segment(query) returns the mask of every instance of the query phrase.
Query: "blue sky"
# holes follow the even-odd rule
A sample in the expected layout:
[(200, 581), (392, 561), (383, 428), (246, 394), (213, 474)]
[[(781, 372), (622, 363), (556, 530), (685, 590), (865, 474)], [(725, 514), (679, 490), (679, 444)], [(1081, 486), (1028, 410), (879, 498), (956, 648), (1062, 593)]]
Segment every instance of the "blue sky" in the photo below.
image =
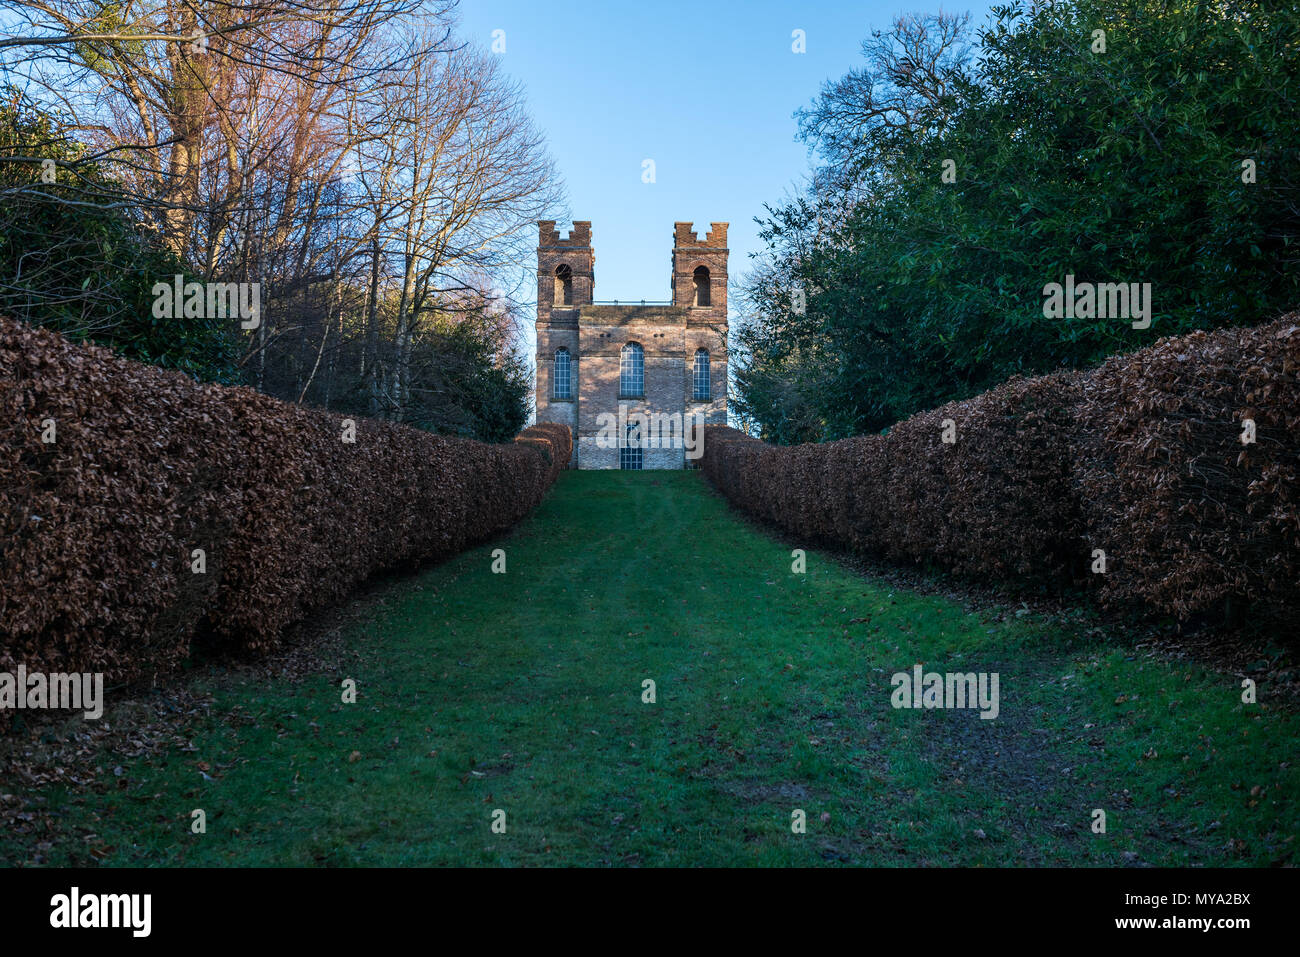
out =
[[(688, 2), (612, 0), (555, 4), (529, 0), (463, 0), (460, 9), (462, 37), (490, 48), (493, 30), (505, 30), (504, 69), (524, 86), (532, 113), (545, 134), (568, 192), (572, 217), (592, 221), (597, 299), (668, 299), (672, 226), (675, 220), (693, 220), (702, 234), (710, 221), (729, 221), (730, 273), (733, 280), (747, 268), (750, 253), (760, 248), (754, 216), (799, 187), (810, 166), (806, 148), (794, 139), (793, 111), (809, 102), (825, 82), (862, 63), (860, 44), (872, 29), (886, 29), (898, 13), (939, 10), (938, 2), (891, 0), (804, 3), (727, 0)], [(943, 5), (948, 12), (970, 10), (981, 24), (988, 7)], [(792, 31), (804, 30), (807, 53), (792, 53)], [(642, 183), (643, 160), (655, 161), (656, 183)]]

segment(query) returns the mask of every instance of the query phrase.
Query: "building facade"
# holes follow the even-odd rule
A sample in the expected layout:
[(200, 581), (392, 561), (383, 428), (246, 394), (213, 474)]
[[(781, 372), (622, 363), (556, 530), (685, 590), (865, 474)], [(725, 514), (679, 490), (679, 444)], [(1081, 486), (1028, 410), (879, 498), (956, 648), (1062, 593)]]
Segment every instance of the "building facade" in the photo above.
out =
[[(594, 300), (594, 259), (590, 221), (575, 221), (567, 236), (560, 236), (553, 221), (539, 222), (536, 421), (568, 424), (575, 438), (572, 466), (580, 468), (677, 469), (693, 464), (702, 435), (699, 424), (726, 424), (727, 347), (727, 223), (713, 223), (702, 240), (689, 222), (675, 222), (672, 255), (671, 301), (663, 303), (604, 303)], [(676, 428), (682, 430), (675, 442), (666, 433)]]

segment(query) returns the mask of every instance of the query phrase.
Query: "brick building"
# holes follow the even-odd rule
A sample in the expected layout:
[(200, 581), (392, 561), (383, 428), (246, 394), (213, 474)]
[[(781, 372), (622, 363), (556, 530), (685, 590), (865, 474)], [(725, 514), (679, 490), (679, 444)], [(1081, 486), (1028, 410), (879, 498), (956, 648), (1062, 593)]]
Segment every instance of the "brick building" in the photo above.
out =
[(567, 236), (561, 237), (552, 220), (539, 222), (537, 318), (537, 421), (568, 424), (575, 436), (573, 467), (673, 469), (685, 467), (700, 433), (688, 431), (680, 442), (665, 441), (665, 428), (674, 420), (686, 429), (690, 423), (725, 424), (727, 371), (727, 223), (713, 223), (703, 239), (698, 239), (690, 222), (675, 222), (670, 303), (602, 303), (594, 300), (594, 261), (590, 221), (575, 221)]

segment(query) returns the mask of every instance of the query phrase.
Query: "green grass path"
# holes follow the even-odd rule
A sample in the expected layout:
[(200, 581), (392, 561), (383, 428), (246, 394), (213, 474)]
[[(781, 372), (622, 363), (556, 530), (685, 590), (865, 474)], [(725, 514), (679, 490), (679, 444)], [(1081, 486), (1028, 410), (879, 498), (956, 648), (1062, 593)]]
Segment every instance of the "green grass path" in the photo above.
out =
[[(64, 827), (94, 831), (110, 865), (436, 865), (440, 864), (733, 865), (1265, 864), (1294, 859), (1297, 720), (1280, 710), (1241, 704), (1238, 678), (1081, 637), (1096, 623), (1026, 616), (1005, 624), (958, 605), (866, 579), (813, 551), (804, 574), (791, 573), (791, 545), (745, 525), (696, 473), (566, 473), (539, 510), (511, 535), (394, 585), (369, 620), (350, 627), (338, 671), (295, 682), (211, 672), (195, 679), (217, 697), (212, 712), (189, 727), (194, 749), (133, 761), (106, 756), (125, 782), (101, 792), (50, 791), (49, 800)], [(894, 710), (889, 676), (920, 662), (929, 670), (1000, 673), (1000, 716), (988, 722), (972, 711)], [(87, 862), (84, 845), (56, 840), (51, 863)], [(341, 703), (343, 677), (357, 680), (358, 703)], [(190, 833), (192, 809), (205, 809), (207, 834)], [(1107, 834), (1089, 830), (1095, 807), (1107, 812)], [(506, 574), (491, 573), (493, 548), (506, 550)], [(790, 830), (794, 810), (806, 812), (807, 833)], [(656, 682), (657, 702), (642, 703), (644, 680)], [(505, 811), (505, 834), (491, 830), (496, 809)]]

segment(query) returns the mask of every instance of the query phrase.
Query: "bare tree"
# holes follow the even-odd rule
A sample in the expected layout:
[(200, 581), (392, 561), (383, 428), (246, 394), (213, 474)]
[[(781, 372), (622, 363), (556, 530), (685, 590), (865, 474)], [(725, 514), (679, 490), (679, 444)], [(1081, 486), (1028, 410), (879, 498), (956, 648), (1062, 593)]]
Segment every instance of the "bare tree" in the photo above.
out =
[[(367, 151), (368, 166), (379, 170), (369, 197), (374, 209), (372, 249), (378, 248), (387, 268), (372, 265), (373, 286), (391, 269), (395, 318), (395, 370), (385, 402), (399, 419), (409, 401), (411, 348), (423, 314), (445, 309), (451, 295), (475, 289), (471, 274), (518, 262), (525, 229), (558, 203), (561, 195), (542, 138), (526, 114), (520, 90), (500, 73), (496, 60), (468, 48), (439, 59), (425, 58), (412, 64), (402, 85), (390, 88), (386, 114), (393, 119), (391, 132)], [(378, 371), (372, 366), (372, 381), (378, 381)], [(379, 307), (376, 295), (370, 309)]]
[(890, 155), (897, 137), (923, 137), (940, 133), (953, 115), (955, 86), (969, 76), (972, 49), (969, 40), (970, 14), (898, 15), (889, 31), (875, 30), (861, 45), (866, 64), (825, 85), (812, 105), (795, 112), (801, 138), (822, 155), (826, 168), (843, 171), (837, 182), (818, 184), (825, 196), (837, 190), (851, 190), (857, 180), (880, 169)]
[[(431, 18), (445, 17), (448, 3), (429, 10), (420, 0), (330, 0), (312, 5), (294, 0), (263, 0), (239, 4), (218, 0), (163, 0), (146, 4), (136, 0), (110, 5), (93, 0), (0, 0), (19, 30), (0, 41), (9, 72), (34, 85), (72, 117), (81, 133), (121, 164), (120, 180), (151, 214), (153, 225), (173, 251), (212, 266), (217, 244), (194, 232), (197, 219), (218, 209), (218, 234), (240, 203), (241, 187), (256, 176), (257, 155), (282, 146), (277, 113), (296, 112), (300, 120), (328, 107), (336, 88), (400, 68), (400, 63), (379, 61), (370, 51), (377, 35), (387, 26), (418, 11)], [(215, 152), (228, 164), (227, 176), (204, 181), (204, 164)], [(289, 146), (304, 147), (301, 121)], [(451, 29), (444, 23), (443, 42)]]
[(0, 0), (20, 30), (0, 40), (6, 71), (64, 116), (112, 175), (121, 192), (89, 201), (121, 203), (170, 251), (205, 277), (260, 283), (264, 308), (241, 363), (255, 386), (287, 398), (331, 401), (364, 388), (369, 413), (403, 419), (411, 409), (419, 375), (414, 359), (425, 323), (465, 317), (486, 330), (497, 364), (512, 363), (519, 311), (504, 276), (517, 271), (536, 219), (552, 217), (563, 196), (542, 139), (527, 114), (522, 93), (499, 69), (497, 59), (458, 44), (452, 34), (454, 0), (329, 0), (311, 7), (296, 0), (263, 0), (245, 5), (218, 0), (127, 0), (112, 6), (94, 0)]

